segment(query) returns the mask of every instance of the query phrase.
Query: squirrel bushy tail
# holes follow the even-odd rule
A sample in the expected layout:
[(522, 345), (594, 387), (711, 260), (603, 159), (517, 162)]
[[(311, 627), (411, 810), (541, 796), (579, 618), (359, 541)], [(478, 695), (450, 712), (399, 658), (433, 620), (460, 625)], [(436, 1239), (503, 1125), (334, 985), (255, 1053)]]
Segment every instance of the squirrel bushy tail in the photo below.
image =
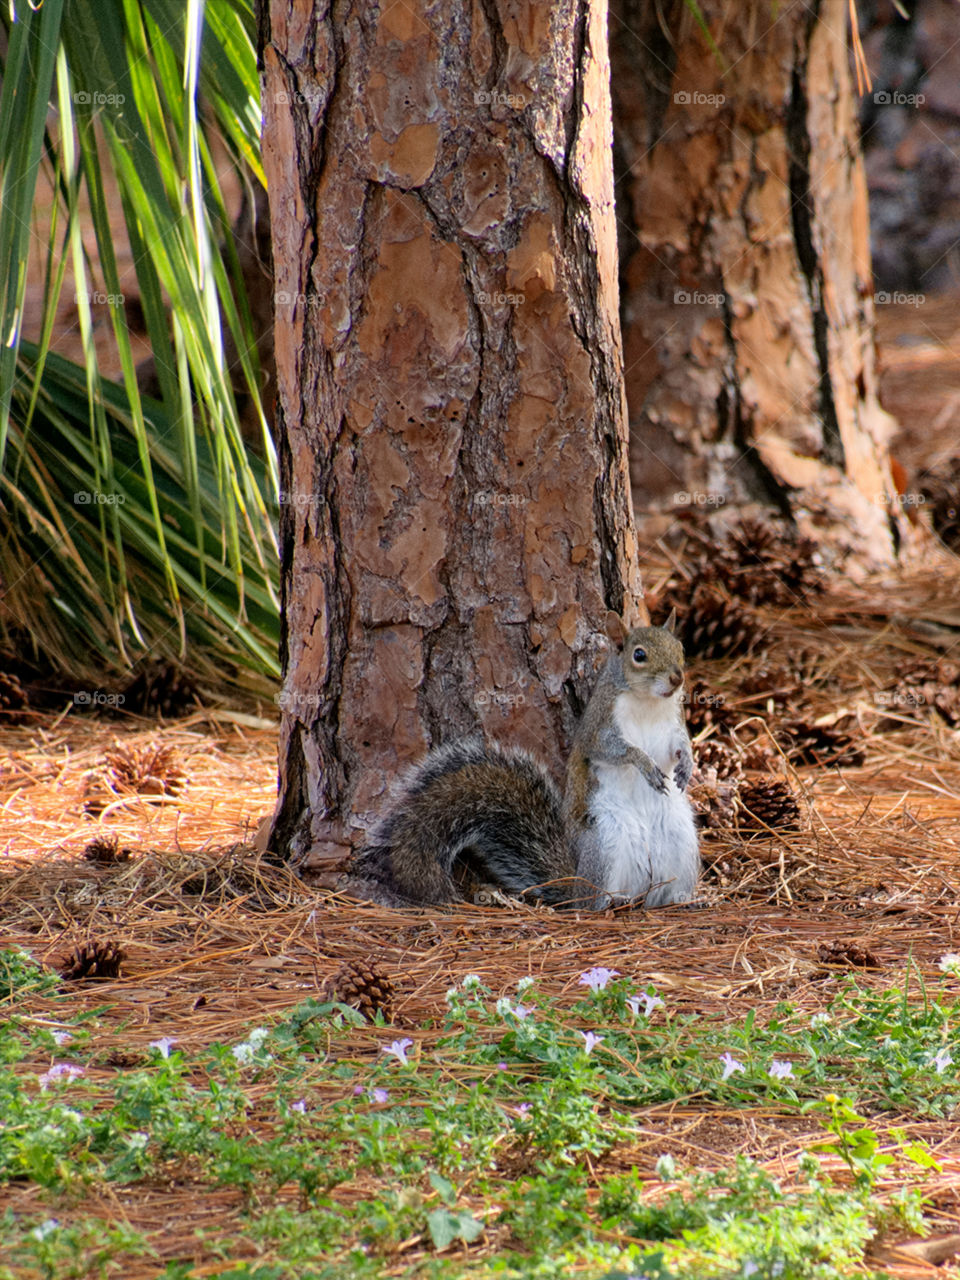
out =
[(417, 903), (446, 903), (462, 899), (461, 885), (473, 879), (494, 882), (510, 893), (556, 905), (577, 900), (574, 860), (566, 834), (560, 793), (543, 767), (525, 752), (486, 744), (477, 736), (437, 747), (407, 774), (386, 815), (352, 865), (351, 873), (376, 881), (398, 897)]

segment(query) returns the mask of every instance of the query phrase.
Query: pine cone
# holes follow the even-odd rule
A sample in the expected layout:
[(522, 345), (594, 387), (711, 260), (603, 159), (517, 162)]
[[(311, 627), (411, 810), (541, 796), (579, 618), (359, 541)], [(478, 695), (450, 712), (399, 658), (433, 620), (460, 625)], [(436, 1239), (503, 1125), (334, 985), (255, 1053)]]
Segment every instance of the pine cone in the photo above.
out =
[(126, 709), (146, 715), (158, 715), (166, 719), (171, 719), (185, 714), (195, 709), (199, 701), (198, 690), (190, 675), (174, 663), (160, 660), (145, 665), (135, 676), (124, 690)]
[(778, 733), (787, 756), (793, 763), (826, 766), (841, 766), (853, 767), (862, 765), (865, 758), (865, 750), (855, 739), (835, 725), (817, 725), (801, 719), (782, 722)]
[(176, 749), (170, 744), (152, 744), (144, 747), (126, 746), (117, 741), (111, 750), (105, 753), (101, 767), (88, 775), (85, 785), (86, 797), (83, 808), (90, 813), (101, 812), (111, 800), (120, 795), (132, 793), (149, 800), (153, 797), (176, 796), (181, 792), (186, 780)]
[(738, 788), (738, 780), (720, 781), (715, 771), (711, 769), (695, 775), (689, 789), (689, 795), (695, 811), (697, 826), (705, 833), (716, 831), (729, 831), (736, 827), (736, 803)]
[(691, 736), (696, 737), (711, 725), (725, 730), (737, 722), (737, 713), (727, 707), (725, 695), (714, 692), (701, 680), (696, 680), (685, 694), (685, 704), (687, 724)]
[(817, 950), (817, 956), (821, 963), (830, 964), (843, 964), (861, 968), (878, 968), (882, 965), (876, 954), (861, 942), (855, 941), (836, 940), (828, 944), (821, 944)]
[(946, 546), (954, 550), (960, 550), (960, 473), (960, 458), (954, 458), (951, 465), (951, 472), (946, 475), (932, 475), (927, 478), (921, 487), (931, 513), (931, 522), (934, 530)]
[(741, 785), (738, 795), (739, 830), (743, 833), (765, 833), (767, 829), (800, 830), (800, 807), (796, 797), (788, 782), (782, 779), (747, 782)]
[(679, 606), (683, 610), (679, 637), (688, 656), (707, 658), (727, 657), (749, 650), (756, 639), (756, 622), (753, 614), (740, 603), (706, 584), (698, 584), (693, 590), (687, 603)]
[(85, 978), (98, 979), (119, 978), (122, 961), (127, 957), (117, 943), (92, 941), (78, 948), (70, 955), (62, 958), (59, 966), (62, 978), (67, 981), (77, 981)]
[(348, 1005), (364, 1015), (369, 1021), (373, 1021), (378, 1010), (382, 1012), (385, 1021), (390, 1021), (394, 988), (386, 974), (375, 965), (356, 961), (345, 961), (335, 974), (325, 980), (320, 986), (321, 998), (325, 1001), (335, 1001)]
[(98, 836), (85, 847), (83, 856), (86, 860), (104, 865), (124, 862), (129, 860), (131, 853), (130, 849), (118, 847), (118, 836)]
[(25, 713), (29, 712), (29, 698), (17, 676), (11, 673), (0, 672), (0, 723), (5, 722), (9, 724), (17, 723), (26, 718)]
[(960, 722), (960, 663), (946, 658), (934, 659), (916, 659), (901, 669), (899, 681), (892, 691), (887, 691), (884, 702), (901, 710), (909, 710), (927, 706), (935, 708), (951, 727), (956, 727)]
[(723, 742), (714, 737), (694, 746), (695, 759), (698, 767), (704, 775), (713, 769), (718, 780), (724, 780), (740, 776), (741, 771), (741, 763), (739, 754)]

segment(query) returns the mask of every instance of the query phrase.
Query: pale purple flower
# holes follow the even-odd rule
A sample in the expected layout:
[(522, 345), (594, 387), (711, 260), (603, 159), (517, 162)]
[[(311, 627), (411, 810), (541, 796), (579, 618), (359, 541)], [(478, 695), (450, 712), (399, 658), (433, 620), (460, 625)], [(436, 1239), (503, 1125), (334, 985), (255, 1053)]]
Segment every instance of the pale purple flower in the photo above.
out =
[(353, 1093), (354, 1097), (362, 1096), (364, 1092), (364, 1086), (358, 1084), (354, 1086)]
[(942, 1048), (936, 1054), (931, 1061), (935, 1068), (938, 1074), (942, 1074), (945, 1069), (953, 1062), (952, 1056), (948, 1048)]
[(300, 1114), (304, 1114), (306, 1111), (306, 1104), (304, 1099), (301, 1099), (291, 1104), (291, 1110)]
[(163, 1037), (155, 1041), (149, 1043), (148, 1047), (156, 1049), (164, 1059), (168, 1059), (170, 1055), (170, 1050), (173, 1045), (177, 1043), (177, 1038)]
[(526, 1006), (521, 1004), (517, 1004), (513, 1011), (516, 1017), (521, 1020), (525, 1020), (529, 1015), (535, 1011), (535, 1006)]
[(517, 1106), (517, 1111), (520, 1115), (524, 1115), (528, 1114), (531, 1110), (531, 1104), (527, 1103), (522, 1103)]
[(407, 1049), (412, 1046), (414, 1042), (409, 1038), (404, 1038), (393, 1041), (389, 1046), (381, 1046), (382, 1052), (391, 1056), (395, 1056), (402, 1065), (408, 1065)]
[(643, 992), (636, 996), (628, 997), (626, 1003), (635, 1016), (639, 1016), (641, 1003), (644, 1005), (644, 1016), (649, 1018), (657, 1007), (665, 1007), (664, 1002), (660, 997)]
[(585, 1043), (584, 1050), (586, 1054), (591, 1053), (594, 1047), (603, 1041), (603, 1037), (597, 1035), (591, 1031), (586, 1032), (580, 1031), (579, 1033), (584, 1039)]
[(725, 1080), (735, 1073), (745, 1071), (743, 1063), (734, 1058), (730, 1052), (727, 1052), (722, 1055), (720, 1060), (723, 1064), (723, 1070), (722, 1079)]
[(788, 1061), (772, 1060), (768, 1074), (770, 1078), (781, 1079), (792, 1077), (793, 1073), (792, 1064)]
[(63, 1046), (69, 1043), (73, 1040), (73, 1035), (68, 1031), (53, 1031), (52, 1035), (55, 1042), (58, 1046)]
[(497, 1069), (500, 1071), (505, 1071), (508, 1069), (508, 1065), (505, 1061), (497, 1062)]
[(579, 985), (588, 985), (594, 993), (604, 989), (611, 978), (619, 976), (619, 971), (597, 966), (582, 973), (579, 978)]
[(52, 1066), (49, 1070), (38, 1077), (38, 1082), (44, 1091), (53, 1081), (60, 1079), (70, 1080), (83, 1075), (85, 1069), (71, 1064), (60, 1063)]
[(371, 1091), (371, 1095), (376, 1103), (383, 1104), (387, 1102), (389, 1095), (387, 1090), (383, 1088), (377, 1087)]

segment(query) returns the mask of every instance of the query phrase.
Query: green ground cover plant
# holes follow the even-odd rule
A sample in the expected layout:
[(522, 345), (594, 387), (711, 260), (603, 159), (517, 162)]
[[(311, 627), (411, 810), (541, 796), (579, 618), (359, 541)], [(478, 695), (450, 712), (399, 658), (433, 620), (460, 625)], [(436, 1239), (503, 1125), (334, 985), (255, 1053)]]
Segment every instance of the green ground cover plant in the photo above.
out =
[[(403, 1275), (708, 1277), (837, 1277), (863, 1273), (863, 1250), (879, 1231), (924, 1231), (924, 1183), (939, 1167), (932, 1153), (902, 1128), (903, 1116), (949, 1117), (958, 1107), (956, 1002), (922, 985), (911, 968), (899, 989), (876, 992), (850, 980), (814, 1017), (784, 1004), (763, 1023), (751, 1015), (735, 1023), (672, 1013), (666, 999), (598, 966), (580, 975), (578, 998), (564, 1005), (526, 978), (512, 995), (499, 997), (469, 974), (449, 992), (443, 1024), (407, 1035), (383, 1024), (368, 1028), (369, 1053), (344, 1055), (343, 1034), (366, 1024), (348, 1007), (308, 998), (268, 1024), (188, 1053), (171, 1037), (158, 1037), (139, 1066), (109, 1072), (98, 1039), (106, 1008), (51, 1019), (30, 1014), (31, 996), (50, 991), (49, 973), (18, 948), (0, 953), (5, 998), (0, 1055), (0, 1187), (38, 1190), (41, 1213), (6, 1208), (0, 1219), (0, 1278), (148, 1275), (187, 1278), (194, 1274), (196, 1251), (223, 1264), (217, 1275), (258, 1278)], [(807, 1119), (818, 1133), (785, 1176), (735, 1153), (713, 1170), (686, 1169), (671, 1156), (667, 1134), (653, 1180), (634, 1167), (644, 1108), (666, 1100), (730, 1113), (765, 1108)], [(234, 1191), (239, 1212), (230, 1231), (203, 1233), (185, 1257), (163, 1256), (148, 1231), (89, 1210), (91, 1203), (161, 1186)], [(898, 1190), (880, 1192), (894, 1172)]]

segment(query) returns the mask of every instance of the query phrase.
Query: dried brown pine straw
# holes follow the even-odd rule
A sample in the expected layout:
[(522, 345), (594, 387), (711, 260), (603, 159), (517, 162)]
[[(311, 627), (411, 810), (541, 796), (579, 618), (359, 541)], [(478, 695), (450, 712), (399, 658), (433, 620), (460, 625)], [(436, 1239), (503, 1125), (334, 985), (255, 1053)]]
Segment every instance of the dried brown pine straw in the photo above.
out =
[[(940, 573), (890, 587), (842, 586), (816, 603), (816, 614), (800, 607), (771, 615), (766, 656), (811, 649), (822, 681), (803, 688), (810, 717), (850, 707), (867, 750), (863, 768), (823, 770), (778, 765), (801, 791), (810, 828), (742, 843), (733, 832), (704, 841), (706, 909), (575, 915), (525, 907), (396, 912), (320, 892), (252, 855), (248, 841), (260, 818), (272, 809), (276, 770), (274, 733), (209, 725), (199, 716), (161, 732), (184, 758), (188, 781), (183, 794), (163, 807), (135, 800), (112, 806), (98, 822), (82, 815), (83, 778), (117, 737), (144, 746), (162, 731), (142, 727), (67, 721), (5, 729), (0, 794), (6, 855), (0, 890), (6, 944), (19, 943), (47, 961), (94, 937), (116, 942), (126, 954), (121, 981), (74, 984), (70, 1009), (103, 1008), (93, 1076), (102, 1079), (146, 1060), (149, 1041), (170, 1035), (189, 1053), (217, 1041), (231, 1043), (315, 993), (318, 983), (350, 958), (376, 961), (396, 985), (395, 1016), (429, 1063), (467, 1084), (478, 1072), (435, 1051), (446, 990), (473, 971), (499, 995), (532, 973), (545, 992), (565, 1005), (582, 996), (578, 975), (600, 963), (656, 989), (672, 1010), (735, 1022), (752, 1010), (763, 1021), (783, 999), (812, 1012), (827, 1004), (847, 972), (817, 960), (820, 945), (855, 940), (879, 957), (881, 969), (857, 971), (861, 985), (901, 986), (911, 956), (932, 986), (960, 990), (936, 968), (943, 953), (960, 950), (960, 737), (924, 708), (903, 716), (891, 732), (889, 709), (876, 707), (873, 693), (892, 686), (905, 656), (929, 655), (921, 625), (936, 615), (936, 639), (949, 640), (951, 587)], [(669, 1106), (639, 1110), (637, 1140), (602, 1159), (604, 1173), (636, 1164), (657, 1195), (654, 1161), (668, 1145), (681, 1163), (719, 1164), (741, 1149), (783, 1175), (818, 1130), (813, 1122), (768, 1111)], [(186, 1171), (174, 1184), (89, 1200), (57, 1216), (97, 1211), (148, 1232), (162, 1259), (194, 1256), (196, 1227), (242, 1237), (240, 1193), (198, 1187)], [(932, 1182), (945, 1231), (959, 1226), (960, 1164), (953, 1128), (890, 1115), (887, 1119), (935, 1145), (944, 1170)], [(337, 1056), (370, 1061), (397, 1031), (347, 1026), (337, 1033)], [(736, 705), (738, 683), (760, 654), (733, 664), (697, 663), (692, 673)], [(85, 844), (98, 832), (114, 834), (134, 852), (130, 862), (101, 866), (81, 859)], [(10, 1187), (0, 1206), (49, 1217), (42, 1192)], [(311, 1102), (321, 1107), (341, 1101), (343, 1085), (329, 1080), (311, 1088)], [(376, 1180), (362, 1179), (336, 1191), (344, 1199), (377, 1196)], [(60, 1001), (30, 1001), (31, 1018), (57, 1019)], [(415, 1240), (383, 1274), (395, 1274), (425, 1251)], [(157, 1264), (131, 1263), (125, 1274), (136, 1280), (156, 1274)], [(733, 873), (719, 889), (711, 867), (723, 862)], [(923, 1270), (883, 1262), (896, 1275), (933, 1274)], [(195, 1274), (215, 1274), (228, 1264), (204, 1263)], [(46, 1069), (48, 1061), (22, 1064), (24, 1074)], [(252, 1129), (268, 1122), (254, 1110)]]

